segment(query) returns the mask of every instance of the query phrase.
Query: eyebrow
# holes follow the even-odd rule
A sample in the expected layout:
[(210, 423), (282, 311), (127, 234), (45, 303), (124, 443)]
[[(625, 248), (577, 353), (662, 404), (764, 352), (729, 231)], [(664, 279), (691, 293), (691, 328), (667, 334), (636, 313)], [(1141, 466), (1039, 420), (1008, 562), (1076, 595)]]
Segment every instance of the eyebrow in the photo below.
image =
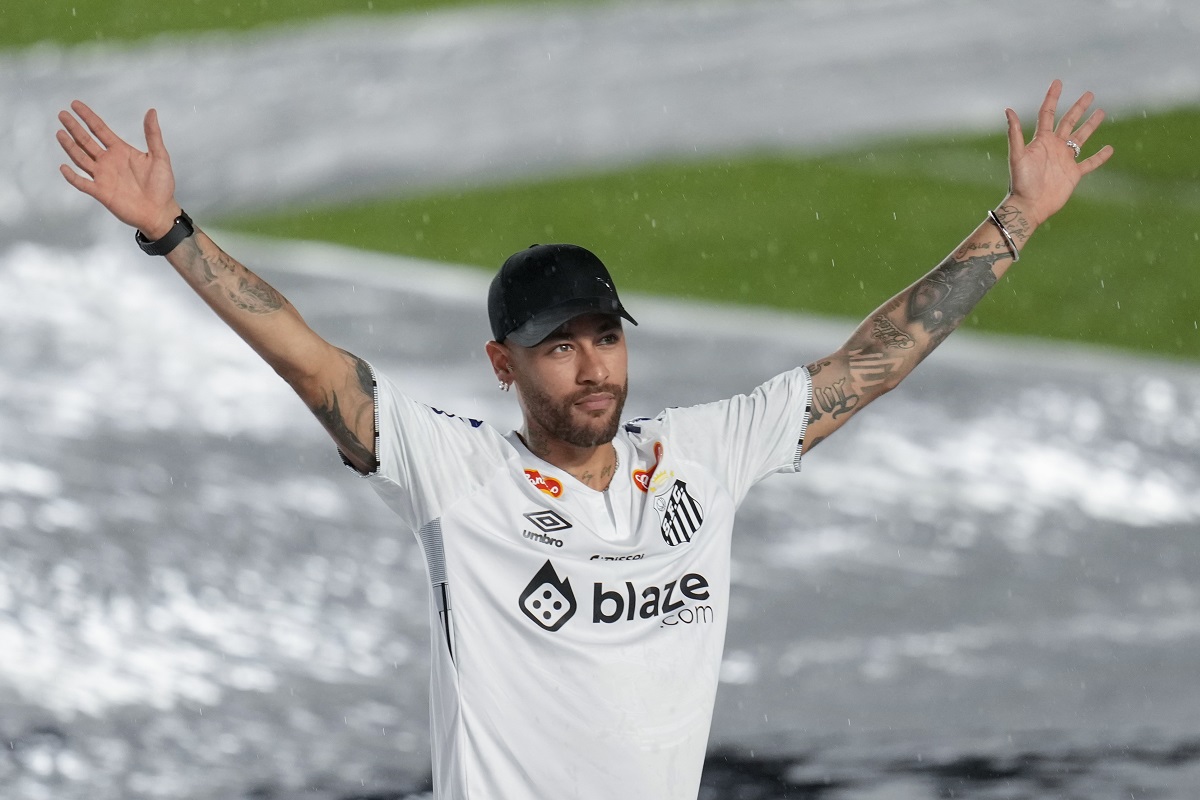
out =
[[(564, 324), (547, 336), (540, 344), (545, 344), (553, 342), (569, 341), (578, 337), (576, 335), (568, 333), (564, 328), (571, 323), (564, 323)], [(613, 318), (607, 320), (605, 324), (601, 325), (596, 332), (597, 335), (605, 335), (622, 330), (622, 326), (619, 319)]]

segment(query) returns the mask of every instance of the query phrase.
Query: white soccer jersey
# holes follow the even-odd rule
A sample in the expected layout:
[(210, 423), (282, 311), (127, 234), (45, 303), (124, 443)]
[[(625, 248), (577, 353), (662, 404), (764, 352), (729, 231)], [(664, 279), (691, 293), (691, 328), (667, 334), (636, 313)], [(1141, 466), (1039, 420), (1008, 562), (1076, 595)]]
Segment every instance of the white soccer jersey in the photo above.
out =
[(751, 485), (770, 474), (798, 470), (811, 396), (810, 378), (802, 367), (774, 378), (747, 395), (625, 423), (614, 441), (620, 466), (607, 491), (595, 491), (528, 451), (517, 436), (416, 403), (377, 375), (378, 470), (368, 478), (389, 506), (418, 534), (427, 563), (431, 595), (432, 658), (431, 707), (435, 795), (442, 800), (694, 800), (697, 795), (716, 693), (729, 607), (729, 556), (734, 513)]

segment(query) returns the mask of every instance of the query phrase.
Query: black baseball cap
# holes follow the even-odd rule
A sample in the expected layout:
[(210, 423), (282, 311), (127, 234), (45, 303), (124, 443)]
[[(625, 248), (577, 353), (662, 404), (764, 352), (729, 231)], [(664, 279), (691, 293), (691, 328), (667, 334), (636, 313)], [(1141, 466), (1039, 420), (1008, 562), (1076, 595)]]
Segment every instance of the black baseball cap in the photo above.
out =
[(585, 248), (569, 244), (536, 244), (509, 257), (494, 278), (489, 289), (488, 308), (493, 337), (498, 343), (507, 340), (526, 347), (537, 345), (561, 325), (579, 315), (594, 312), (617, 315), (637, 325), (621, 303), (609, 272), (599, 258)]

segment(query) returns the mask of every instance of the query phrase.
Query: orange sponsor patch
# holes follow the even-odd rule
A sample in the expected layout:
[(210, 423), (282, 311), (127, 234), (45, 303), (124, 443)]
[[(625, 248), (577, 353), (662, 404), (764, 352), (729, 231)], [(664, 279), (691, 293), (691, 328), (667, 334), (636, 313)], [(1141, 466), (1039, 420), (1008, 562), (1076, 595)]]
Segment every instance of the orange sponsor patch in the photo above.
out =
[(525, 469), (524, 473), (532, 485), (544, 493), (556, 498), (561, 497), (563, 492), (563, 486), (562, 482), (552, 477), (542, 476), (539, 471), (532, 469)]
[(632, 477), (635, 484), (642, 492), (648, 492), (653, 475), (662, 459), (663, 453), (663, 449), (660, 442), (655, 442), (654, 447), (655, 461), (649, 470), (638, 469), (633, 471)]

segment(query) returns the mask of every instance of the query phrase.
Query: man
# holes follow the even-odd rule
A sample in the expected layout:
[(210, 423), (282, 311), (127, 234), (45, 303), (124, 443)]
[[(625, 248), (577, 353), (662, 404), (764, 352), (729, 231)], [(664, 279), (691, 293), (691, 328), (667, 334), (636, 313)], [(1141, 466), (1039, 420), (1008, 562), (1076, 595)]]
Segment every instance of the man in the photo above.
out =
[(427, 562), (433, 639), (432, 716), (435, 791), (441, 798), (694, 798), (697, 793), (717, 684), (729, 604), (729, 552), (734, 511), (752, 485), (771, 473), (797, 471), (804, 454), (877, 397), (893, 388), (948, 335), (1014, 261), (1032, 232), (1066, 202), (1080, 179), (1112, 156), (1109, 146), (1079, 162), (1079, 151), (1103, 120), (1103, 111), (1084, 119), (1093, 97), (1087, 92), (1054, 124), (1062, 84), (1055, 80), (1044, 98), (1033, 139), (1025, 143), (1015, 111), (1007, 110), (1011, 183), (1008, 195), (942, 264), (871, 314), (838, 351), (729, 400), (619, 423), (628, 385), (624, 320), (633, 324), (602, 262), (592, 253), (573, 245), (535, 245), (510, 257), (493, 280), (487, 304), (494, 338), (485, 348), (500, 389), (514, 388), (524, 416), (521, 430), (507, 433), (418, 404), (360, 358), (324, 342), (278, 292), (222, 251), (193, 224), (174, 199), (174, 177), (154, 110), (145, 115), (146, 153), (125, 144), (82, 102), (60, 115), (59, 141), (79, 172), (63, 165), (65, 179), (132, 227), (143, 250), (166, 258), (201, 297), (287, 381), (320, 419), (349, 465), (369, 480), (420, 542)]

